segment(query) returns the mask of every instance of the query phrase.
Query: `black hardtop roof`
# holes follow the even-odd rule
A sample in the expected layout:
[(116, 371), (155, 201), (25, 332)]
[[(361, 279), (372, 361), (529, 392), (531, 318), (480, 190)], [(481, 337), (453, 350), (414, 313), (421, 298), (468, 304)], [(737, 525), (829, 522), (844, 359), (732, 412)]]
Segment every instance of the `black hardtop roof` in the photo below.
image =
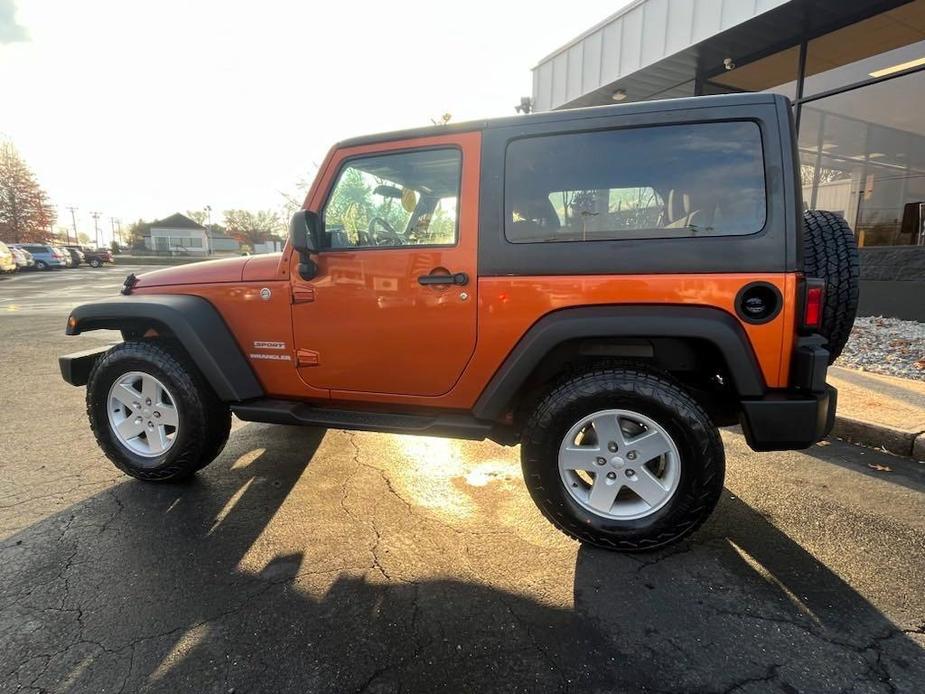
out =
[(779, 103), (789, 109), (790, 103), (786, 96), (764, 93), (737, 93), (730, 94), (635, 102), (630, 103), (557, 110), (521, 115), (438, 125), (373, 134), (346, 139), (335, 144), (336, 149), (396, 140), (420, 138), (445, 134), (478, 131), (494, 128), (520, 125), (562, 122), (611, 116), (705, 108)]

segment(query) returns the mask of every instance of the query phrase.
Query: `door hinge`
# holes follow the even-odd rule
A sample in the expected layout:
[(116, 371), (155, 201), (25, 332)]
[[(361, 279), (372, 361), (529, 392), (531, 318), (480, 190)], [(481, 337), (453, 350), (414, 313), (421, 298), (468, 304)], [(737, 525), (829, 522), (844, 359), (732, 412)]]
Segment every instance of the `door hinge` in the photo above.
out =
[(314, 288), (294, 288), (292, 294), (292, 303), (296, 304), (312, 302), (315, 300)]
[(297, 349), (297, 367), (307, 367), (316, 366), (320, 364), (319, 353), (315, 351), (306, 349)]

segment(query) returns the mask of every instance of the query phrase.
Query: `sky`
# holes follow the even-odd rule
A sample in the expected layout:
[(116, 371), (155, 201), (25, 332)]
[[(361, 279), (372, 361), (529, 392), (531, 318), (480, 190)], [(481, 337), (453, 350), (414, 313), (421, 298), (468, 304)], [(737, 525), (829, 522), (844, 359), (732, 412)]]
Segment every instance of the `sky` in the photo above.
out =
[(299, 180), (311, 180), (330, 146), (341, 138), (426, 124), (448, 111), (455, 121), (514, 114), (514, 106), (532, 91), (531, 69), (542, 58), (628, 3), (624, 0), (489, 2), (392, 1), (251, 2), (200, 0), (0, 0), (0, 136), (13, 141), (59, 209), (59, 225), (70, 222), (69, 206), (77, 206), (78, 228), (92, 233), (91, 211), (101, 212), (101, 225), (108, 231), (113, 216), (125, 226), (138, 218), (159, 219), (176, 212), (212, 207), (215, 223), (226, 208), (281, 209), (284, 193), (296, 194)]

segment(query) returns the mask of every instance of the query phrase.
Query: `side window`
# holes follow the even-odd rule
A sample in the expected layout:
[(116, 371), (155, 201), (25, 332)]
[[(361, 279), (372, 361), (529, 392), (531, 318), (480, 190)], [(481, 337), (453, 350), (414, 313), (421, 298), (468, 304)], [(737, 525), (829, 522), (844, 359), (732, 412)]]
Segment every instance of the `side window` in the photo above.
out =
[(393, 153), (349, 160), (342, 170), (324, 208), (325, 241), (328, 248), (360, 248), (411, 245), (454, 245), (457, 240), (457, 210), (461, 170), (461, 155), (456, 148)]
[(513, 243), (605, 240), (750, 234), (762, 230), (767, 216), (763, 156), (759, 127), (752, 121), (661, 126), (534, 137), (512, 141), (506, 151), (504, 236)]

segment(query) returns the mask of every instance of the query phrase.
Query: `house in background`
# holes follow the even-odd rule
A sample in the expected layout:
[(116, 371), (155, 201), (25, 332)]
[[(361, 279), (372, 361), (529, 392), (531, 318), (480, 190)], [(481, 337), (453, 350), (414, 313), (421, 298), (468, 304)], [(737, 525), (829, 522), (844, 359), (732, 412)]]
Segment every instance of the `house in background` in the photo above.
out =
[(239, 243), (233, 238), (206, 228), (183, 214), (177, 213), (163, 219), (152, 223), (144, 237), (145, 248), (154, 252), (188, 255), (206, 255), (218, 253), (237, 253), (240, 249)]
[(210, 241), (210, 246), (213, 253), (239, 253), (241, 249), (240, 243), (234, 238), (223, 233), (211, 229), (207, 229), (207, 233)]
[(161, 252), (174, 252), (193, 255), (207, 255), (209, 250), (207, 232), (206, 228), (183, 214), (177, 213), (164, 219), (153, 222), (145, 236), (145, 247), (150, 250)]

